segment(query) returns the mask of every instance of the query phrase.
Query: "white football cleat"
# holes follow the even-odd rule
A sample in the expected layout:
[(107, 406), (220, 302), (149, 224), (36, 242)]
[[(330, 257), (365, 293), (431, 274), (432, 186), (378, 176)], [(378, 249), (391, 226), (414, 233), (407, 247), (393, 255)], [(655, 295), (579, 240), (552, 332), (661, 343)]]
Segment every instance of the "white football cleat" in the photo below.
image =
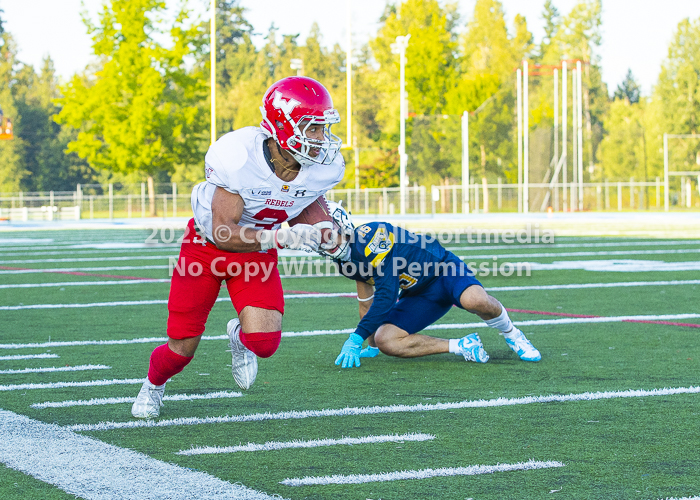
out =
[(233, 377), (239, 387), (244, 390), (249, 389), (254, 383), (257, 373), (258, 367), (257, 356), (251, 351), (240, 341), (240, 334), (241, 328), (239, 319), (231, 319), (227, 325), (227, 331), (229, 338), (229, 345), (232, 356), (232, 371)]
[(514, 352), (518, 355), (521, 360), (525, 361), (536, 362), (541, 360), (541, 354), (531, 343), (519, 329), (515, 328), (513, 332), (509, 332), (507, 336), (504, 334), (505, 341)]
[(471, 361), (479, 363), (486, 363), (489, 359), (489, 358), (477, 333), (473, 333), (461, 338), (458, 342), (458, 347), (460, 352), (464, 357), (466, 361)]
[(160, 409), (163, 405), (162, 401), (164, 392), (165, 384), (158, 386), (154, 385), (147, 378), (140, 390), (136, 399), (132, 406), (132, 415), (137, 418), (157, 418), (160, 413)]

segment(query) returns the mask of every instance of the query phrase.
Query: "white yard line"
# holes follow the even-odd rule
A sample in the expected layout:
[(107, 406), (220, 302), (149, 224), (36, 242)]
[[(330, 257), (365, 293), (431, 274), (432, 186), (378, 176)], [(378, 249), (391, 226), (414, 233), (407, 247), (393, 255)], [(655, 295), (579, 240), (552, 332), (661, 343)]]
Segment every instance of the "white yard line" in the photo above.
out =
[[(700, 318), (700, 313), (683, 313), (685, 314), (619, 316), (584, 318), (566, 318), (518, 321), (512, 322), (518, 326), (542, 326), (566, 324), (591, 323), (609, 323), (631, 321), (667, 321)], [(164, 342), (168, 339), (164, 337), (153, 337), (129, 339), (101, 340), (73, 341), (55, 341), (39, 343), (17, 344), (0, 344), (0, 349), (46, 348), (51, 347), (64, 347), (94, 345), (119, 345)], [(313, 330), (293, 332), (283, 332), (282, 337), (296, 337), (347, 334), (354, 332), (356, 328), (352, 328), (328, 330)], [(430, 330), (484, 328), (489, 327), (483, 322), (476, 322), (472, 323), (439, 323), (428, 326), (425, 330)], [(201, 340), (228, 340), (228, 335), (218, 335), (216, 336), (202, 336)]]
[(489, 250), (497, 250), (514, 249), (516, 246), (518, 250), (525, 249), (548, 248), (583, 248), (641, 246), (667, 246), (700, 244), (700, 240), (678, 240), (676, 241), (661, 241), (625, 242), (578, 243), (531, 244), (512, 244), (481, 246), (467, 243), (465, 246), (445, 246), (446, 249), (452, 251), (463, 251), (472, 250), (476, 251)]
[(12, 469), (20, 471), (78, 497), (89, 500), (129, 498), (143, 500), (154, 500), (167, 498), (173, 500), (216, 500), (229, 499), (271, 500), (272, 497), (239, 484), (232, 484), (205, 473), (198, 472), (154, 459), (141, 453), (111, 445), (90, 437), (79, 435), (53, 424), (47, 424), (4, 410), (0, 410), (0, 461)]
[(39, 368), (12, 369), (6, 370), (0, 370), (0, 374), (14, 374), (37, 373), (65, 372), (99, 370), (104, 370), (111, 369), (111, 366), (101, 365), (79, 365), (77, 366), (49, 367)]
[[(80, 308), (106, 307), (129, 306), (154, 305), (160, 305), (167, 304), (169, 300), (163, 299), (157, 300), (131, 301), (123, 301), (92, 303), (52, 304), (37, 304), (14, 306), (0, 306), (0, 310), (47, 309)], [(283, 295), (285, 299), (318, 298), (349, 297), (355, 297), (356, 294), (350, 292), (346, 293), (290, 294)], [(230, 298), (224, 297), (219, 297), (215, 302), (230, 302)]]
[[(569, 284), (556, 285), (487, 287), (486, 291), (493, 292), (537, 290), (608, 288), (646, 286), (666, 286), (695, 285), (700, 284), (700, 280), (672, 280), (668, 281), (652, 281), (630, 282)], [(14, 306), (0, 306), (0, 310), (49, 309), (74, 308), (109, 307), (151, 305), (157, 305), (168, 304), (166, 299), (158, 300), (130, 301), (123, 301), (92, 303), (42, 304), (34, 304)], [(160, 283), (169, 282), (169, 279), (159, 279), (157, 280), (138, 280), (50, 283), (7, 285), (0, 285), (0, 289), (7, 288), (27, 288), (40, 287), (106, 285)], [(336, 297), (351, 298), (356, 297), (356, 293), (348, 292), (324, 293), (311, 292), (298, 294), (285, 294), (284, 299), (291, 299), (338, 298)], [(222, 297), (217, 299), (217, 302), (228, 302), (230, 298)]]
[(121, 285), (142, 285), (148, 283), (170, 283), (170, 278), (162, 279), (155, 279), (145, 278), (141, 280), (122, 280), (100, 281), (66, 281), (54, 283), (18, 283), (10, 285), (0, 285), (0, 289), (15, 288), (48, 288), (55, 287), (78, 286), (98, 286)]
[(45, 256), (69, 254), (70, 255), (87, 255), (113, 253), (132, 253), (142, 252), (176, 250), (180, 246), (164, 245), (163, 246), (153, 247), (117, 248), (111, 248), (87, 250), (80, 250), (75, 248), (86, 248), (81, 246), (64, 247), (66, 250), (57, 250), (33, 252), (24, 251), (8, 252), (0, 252), (0, 258), (16, 256)]
[[(554, 258), (578, 256), (602, 256), (625, 255), (653, 255), (676, 254), (687, 254), (700, 253), (700, 249), (668, 249), (664, 250), (631, 250), (615, 251), (583, 252), (558, 252), (536, 253), (494, 254), (458, 255), (463, 259), (489, 259), (496, 257), (503, 259), (508, 258)], [(26, 259), (4, 260), (0, 261), (0, 265), (13, 264), (51, 263), (68, 262), (99, 262), (116, 261), (139, 260), (153, 260), (174, 258), (178, 255), (141, 255), (131, 256), (97, 257), (60, 258), (42, 259)]]
[(673, 280), (669, 281), (647, 281), (625, 282), (600, 283), (567, 284), (545, 285), (519, 286), (489, 287), (485, 289), (491, 292), (510, 291), (570, 289), (612, 288), (619, 287), (656, 286), (696, 285), (700, 284), (700, 280)]
[(357, 484), (415, 479), (425, 479), (435, 477), (456, 476), (488, 474), (499, 472), (565, 467), (564, 463), (553, 461), (531, 461), (513, 464), (479, 465), (464, 467), (400, 471), (385, 473), (354, 475), (339, 475), (285, 479), (279, 483), (289, 486), (326, 485), (331, 484)]
[(169, 269), (169, 265), (149, 265), (147, 266), (119, 266), (97, 267), (67, 268), (33, 269), (20, 269), (0, 270), (0, 274), (21, 274), (44, 273), (60, 273), (81, 272), (92, 273), (102, 271), (113, 271), (117, 270), (121, 271), (126, 270), (152, 270)]
[(82, 281), (66, 282), (44, 283), (18, 284), (12, 284), (0, 285), (0, 289), (33, 288), (59, 287), (80, 286), (98, 286), (121, 285), (146, 284), (149, 283), (170, 283), (170, 278), (164, 279), (149, 279), (146, 278), (137, 280), (135, 279), (122, 280), (100, 281)]
[(323, 439), (303, 441), (299, 440), (284, 442), (276, 442), (272, 441), (261, 444), (249, 443), (245, 445), (221, 447), (197, 447), (177, 452), (178, 455), (187, 455), (220, 454), (234, 453), (244, 451), (250, 452), (257, 451), (266, 451), (296, 448), (310, 448), (340, 445), (349, 445), (370, 444), (390, 442), (421, 441), (426, 441), (435, 439), (435, 435), (416, 433), (408, 433), (410, 434), (398, 435), (368, 436), (359, 438)]
[[(74, 400), (53, 402), (35, 403), (29, 406), (38, 409), (72, 407), (77, 406), (85, 406), (106, 405), (128, 403), (133, 403), (135, 397), (108, 398), (95, 398), (88, 400)], [(220, 391), (218, 392), (203, 394), (195, 394), (165, 395), (162, 401), (179, 401), (202, 400), (212, 399), (235, 398), (243, 396), (241, 392)]]
[(16, 355), (0, 356), (0, 361), (15, 360), (38, 359), (53, 359), (61, 357), (56, 354), (42, 353), (44, 354), (22, 355)]
[(23, 390), (44, 389), (55, 389), (71, 387), (91, 387), (98, 386), (121, 385), (143, 384), (145, 378), (140, 378), (138, 379), (124, 379), (102, 380), (78, 382), (35, 383), (20, 384), (6, 385), (0, 385), (0, 392), (5, 391)]
[(98, 431), (131, 428), (180, 426), (210, 424), (281, 420), (291, 420), (311, 418), (385, 414), (452, 410), (456, 409), (496, 407), (557, 402), (565, 402), (588, 401), (621, 398), (630, 398), (700, 393), (700, 386), (683, 388), (594, 392), (564, 395), (535, 396), (518, 398), (500, 398), (488, 400), (477, 400), (446, 403), (356, 407), (348, 407), (336, 409), (293, 411), (212, 417), (195, 417), (155, 420), (134, 420), (123, 422), (102, 422), (95, 424), (80, 424), (66, 427), (74, 431)]

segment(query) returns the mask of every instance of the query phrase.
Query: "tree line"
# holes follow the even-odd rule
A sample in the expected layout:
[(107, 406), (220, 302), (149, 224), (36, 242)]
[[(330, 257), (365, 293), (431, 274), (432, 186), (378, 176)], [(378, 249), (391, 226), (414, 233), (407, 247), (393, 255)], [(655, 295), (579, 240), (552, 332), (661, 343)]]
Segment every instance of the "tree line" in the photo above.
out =
[[(478, 0), (468, 19), (460, 18), (456, 4), (434, 0), (408, 0), (386, 4), (377, 32), (366, 44), (353, 50), (353, 145), (359, 148), (361, 187), (398, 186), (399, 63), (390, 46), (398, 35), (412, 34), (407, 50), (406, 84), (409, 106), (407, 126), (408, 175), (412, 184), (458, 183), (461, 176), (461, 113), (470, 112), (469, 152), (473, 175), (506, 182), (517, 181), (517, 138), (515, 70), (524, 58), (530, 62), (529, 88), (532, 182), (541, 182), (553, 154), (554, 94), (551, 68), (566, 60), (582, 60), (585, 181), (651, 179), (663, 172), (662, 137), (664, 133), (699, 133), (700, 106), (700, 19), (680, 21), (651, 95), (643, 95), (631, 72), (612, 94), (601, 77), (600, 60), (602, 0), (581, 0), (569, 13), (561, 14), (549, 0), (543, 5), (544, 34), (537, 45), (524, 17), (516, 14), (512, 26), (507, 25), (502, 4), (497, 0)], [(166, 15), (164, 0), (106, 0), (94, 21), (83, 15), (96, 61), (66, 82), (60, 84), (50, 57), (38, 69), (20, 62), (12, 34), (4, 30), (0, 10), (0, 107), (14, 120), (15, 140), (0, 142), (0, 192), (73, 190), (76, 184), (148, 182), (150, 194), (162, 182), (196, 182), (202, 179), (203, 157), (209, 145), (209, 23), (182, 6), (174, 18)], [(289, 67), (291, 59), (302, 59), (304, 75), (318, 79), (329, 89), (342, 118), (346, 112), (345, 51), (338, 45), (326, 47), (318, 24), (307, 35), (279, 33), (273, 22), (264, 35), (257, 34), (239, 0), (217, 0), (217, 127), (219, 134), (261, 122), (258, 108), (262, 94), (275, 80), (297, 73)], [(700, 140), (674, 144), (672, 160), (688, 171), (700, 165)], [(355, 186), (355, 170), (348, 167), (344, 186)], [(354, 164), (353, 151), (344, 151), (348, 165)], [(343, 123), (336, 132), (347, 142)]]

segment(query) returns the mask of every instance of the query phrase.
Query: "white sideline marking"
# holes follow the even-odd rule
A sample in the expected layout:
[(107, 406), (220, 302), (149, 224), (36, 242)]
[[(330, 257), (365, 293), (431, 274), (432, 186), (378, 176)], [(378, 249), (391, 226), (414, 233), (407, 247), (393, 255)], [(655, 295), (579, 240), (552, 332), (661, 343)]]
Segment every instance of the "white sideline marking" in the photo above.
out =
[(490, 259), (494, 257), (503, 258), (551, 258), (581, 256), (601, 256), (624, 255), (651, 255), (674, 254), (681, 254), (700, 253), (700, 248), (695, 249), (677, 249), (655, 250), (636, 250), (604, 251), (564, 252), (534, 253), (504, 254), (489, 254), (467, 255), (459, 255), (458, 257), (462, 259)]
[[(691, 319), (700, 317), (700, 313), (687, 313), (685, 314), (621, 316), (585, 318), (566, 318), (518, 321), (512, 322), (518, 326), (535, 326), (564, 324), (622, 322), (629, 320), (650, 321), (659, 321), (683, 319)], [(20, 344), (0, 344), (0, 349), (44, 348), (49, 347), (63, 347), (91, 345), (119, 345), (161, 342), (167, 341), (167, 337), (148, 337), (134, 339), (75, 341), (57, 341), (40, 343)], [(347, 334), (355, 331), (354, 327), (345, 329), (329, 330), (315, 330), (295, 332), (283, 332), (281, 337), (296, 337)], [(489, 327), (484, 322), (475, 323), (443, 323), (430, 325), (424, 330), (458, 329)], [(228, 335), (218, 335), (216, 336), (202, 336), (201, 340), (228, 340)]]
[(693, 497), (683, 497), (679, 498), (673, 497), (668, 497), (662, 500), (700, 500), (700, 496), (695, 496)]
[(531, 461), (513, 464), (479, 465), (464, 467), (399, 471), (386, 473), (359, 475), (339, 475), (285, 479), (279, 483), (289, 486), (323, 485), (332, 484), (360, 484), (364, 483), (414, 479), (425, 479), (435, 477), (488, 474), (498, 472), (564, 467), (563, 463), (555, 461)]
[[(122, 397), (120, 398), (95, 398), (88, 400), (76, 400), (53, 402), (35, 403), (29, 406), (37, 409), (70, 407), (77, 406), (82, 406), (105, 405), (127, 403), (133, 403), (135, 397)], [(165, 395), (162, 401), (184, 401), (229, 398), (243, 397), (241, 392), (220, 391), (206, 394), (195, 394)]]
[(49, 263), (68, 262), (113, 261), (136, 260), (150, 260), (165, 259), (177, 257), (176, 255), (142, 255), (138, 256), (129, 256), (107, 257), (94, 257), (72, 258), (68, 258), (58, 259), (54, 258), (50, 259), (30, 259), (8, 260), (0, 261), (0, 265), (9, 264)]
[(518, 398), (503, 398), (446, 403), (357, 407), (348, 407), (337, 409), (294, 411), (213, 417), (192, 417), (152, 421), (102, 422), (95, 424), (80, 424), (66, 427), (74, 431), (97, 431), (128, 428), (176, 426), (277, 420), (288, 420), (325, 417), (332, 417), (383, 414), (476, 408), (522, 405), (537, 403), (584, 401), (619, 398), (626, 398), (700, 393), (700, 387), (691, 387), (685, 388), (592, 392), (565, 395), (533, 396)]
[(0, 391), (26, 390), (39, 389), (54, 389), (72, 387), (90, 387), (97, 386), (120, 385), (143, 384), (145, 378), (141, 378), (137, 379), (124, 379), (102, 380), (78, 382), (35, 383), (20, 384), (8, 385), (0, 385)]
[(410, 434), (398, 435), (370, 436), (358, 438), (324, 439), (304, 441), (299, 440), (284, 442), (276, 442), (272, 441), (261, 444), (249, 443), (246, 445), (222, 447), (198, 447), (187, 450), (182, 450), (176, 453), (179, 455), (193, 455), (233, 453), (243, 451), (266, 451), (293, 448), (309, 448), (339, 445), (345, 445), (368, 444), (390, 442), (419, 441), (435, 440), (435, 435), (416, 433), (408, 433)]
[(76, 434), (56, 425), (39, 422), (6, 410), (0, 410), (0, 461), (8, 466), (61, 489), (72, 495), (88, 500), (129, 498), (143, 500), (169, 499), (176, 500), (198, 499), (203, 500), (235, 499), (268, 500), (272, 497), (239, 484), (232, 484), (202, 472), (198, 472), (154, 459), (144, 454), (105, 443), (93, 438)]
[(625, 282), (601, 283), (565, 284), (550, 285), (530, 286), (515, 286), (493, 287), (486, 288), (487, 291), (507, 291), (532, 290), (576, 289), (603, 288), (625, 287), (648, 286), (664, 286), (691, 285), (700, 284), (700, 280), (672, 280), (670, 281), (647, 281)]
[(29, 288), (58, 287), (77, 286), (89, 286), (112, 285), (128, 285), (135, 284), (158, 283), (168, 283), (172, 280), (168, 279), (153, 279), (143, 278), (145, 279), (133, 280), (134, 279), (126, 280), (96, 281), (82, 281), (66, 282), (44, 283), (18, 284), (10, 284), (0, 285), (0, 289)]
[(0, 356), (0, 360), (15, 360), (36, 359), (42, 359), (59, 358), (60, 356), (56, 354), (52, 354), (44, 353), (45, 354), (23, 355), (16, 355)]
[(621, 242), (587, 243), (531, 244), (513, 245), (515, 244), (480, 246), (472, 246), (468, 242), (466, 246), (455, 246), (445, 247), (446, 250), (454, 251), (469, 250), (479, 251), (484, 250), (491, 250), (512, 249), (516, 246), (520, 249), (551, 248), (585, 248), (608, 247), (639, 246), (666, 246), (681, 245), (700, 244), (700, 240), (680, 240), (676, 241), (654, 241), (632, 242), (627, 241)]
[(37, 243), (46, 244), (53, 243), (55, 239), (47, 238), (9, 238), (3, 237), (0, 241), (0, 245), (4, 246), (9, 245), (31, 243)]
[(111, 366), (101, 365), (79, 365), (77, 366), (49, 367), (39, 368), (12, 369), (6, 370), (0, 370), (0, 374), (12, 374), (35, 373), (65, 372), (76, 371), (102, 370), (111, 369)]
[(618, 259), (616, 260), (587, 260), (565, 261), (557, 261), (550, 263), (524, 262), (511, 263), (514, 265), (539, 271), (576, 270), (583, 270), (593, 272), (662, 272), (685, 271), (695, 271), (700, 270), (700, 261), (693, 261), (669, 262), (654, 260), (644, 260)]
[[(537, 290), (576, 289), (626, 287), (645, 286), (664, 286), (693, 285), (700, 284), (700, 280), (673, 280), (669, 281), (654, 281), (599, 283), (569, 284), (553, 285), (489, 287), (485, 289), (490, 292)], [(0, 306), (0, 310), (45, 309), (68, 308), (103, 307), (157, 305), (167, 304), (167, 300), (161, 298), (160, 300), (126, 301), (96, 303), (48, 304), (35, 304), (16, 306)], [(167, 279), (155, 279), (145, 280), (104, 281), (26, 284), (0, 285), (0, 289), (5, 288), (21, 288), (66, 286), (81, 285), (85, 286), (94, 285), (162, 283), (171, 281)], [(325, 298), (345, 297), (352, 298), (356, 297), (356, 293), (348, 292), (341, 292), (337, 293), (319, 293), (285, 294), (284, 299)], [(224, 297), (216, 299), (216, 302), (228, 302), (229, 298)], [(692, 264), (700, 267), (700, 262)]]

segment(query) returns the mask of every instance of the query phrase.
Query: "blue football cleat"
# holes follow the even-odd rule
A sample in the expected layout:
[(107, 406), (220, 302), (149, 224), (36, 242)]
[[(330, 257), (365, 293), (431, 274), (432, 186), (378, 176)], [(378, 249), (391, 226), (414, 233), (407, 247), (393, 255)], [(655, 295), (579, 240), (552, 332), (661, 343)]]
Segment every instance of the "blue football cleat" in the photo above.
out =
[(507, 344), (519, 357), (521, 360), (525, 361), (536, 362), (541, 360), (540, 352), (537, 350), (519, 329), (515, 329), (515, 332), (511, 332), (508, 336), (504, 336)]
[(479, 363), (486, 363), (489, 359), (489, 358), (477, 333), (472, 333), (462, 338), (458, 341), (458, 345), (460, 352), (464, 357), (466, 361), (471, 361)]

